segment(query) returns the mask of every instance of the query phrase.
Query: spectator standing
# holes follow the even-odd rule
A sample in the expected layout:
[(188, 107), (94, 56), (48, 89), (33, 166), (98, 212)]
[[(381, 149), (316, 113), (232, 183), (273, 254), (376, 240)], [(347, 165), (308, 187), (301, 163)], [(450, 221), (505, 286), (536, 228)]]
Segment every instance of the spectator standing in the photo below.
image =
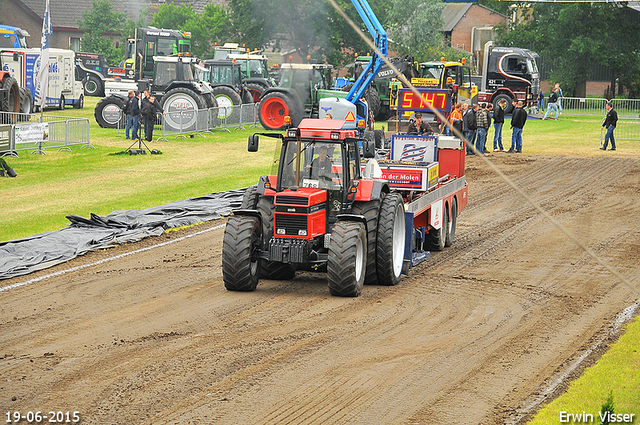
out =
[(611, 140), (611, 149), (609, 150), (615, 151), (616, 147), (614, 135), (613, 133), (616, 127), (618, 118), (617, 113), (612, 106), (612, 102), (608, 101), (606, 104), (607, 114), (604, 122), (601, 128), (606, 128), (606, 132), (603, 146), (598, 149), (606, 150), (608, 145), (609, 140)]
[(476, 137), (476, 131), (477, 127), (476, 122), (476, 113), (478, 110), (478, 104), (473, 104), (471, 108), (469, 108), (463, 118), (465, 133), (465, 137), (468, 144), (466, 151), (466, 155), (470, 155), (474, 153), (471, 147), (474, 145)]
[(462, 103), (457, 103), (454, 108), (449, 118), (453, 128), (457, 130), (462, 134), (464, 130), (463, 118), (462, 111), (462, 107), (463, 107)]
[(538, 111), (540, 112), (544, 110), (544, 102), (545, 96), (541, 88), (538, 95)]
[(156, 120), (157, 114), (160, 113), (166, 115), (159, 103), (155, 102), (155, 96), (150, 96), (148, 101), (143, 105), (142, 113), (145, 118), (145, 139), (149, 142), (151, 142), (153, 138), (153, 131)]
[(558, 103), (557, 105), (558, 99), (557, 90), (555, 87), (549, 97), (549, 99), (547, 105), (547, 109), (544, 115), (543, 120), (546, 120), (548, 115), (551, 110), (555, 110), (555, 118), (557, 121), (558, 117)]
[(144, 90), (142, 97), (140, 101), (141, 117), (143, 124), (144, 122), (144, 127), (145, 139), (149, 140), (148, 139), (148, 129), (150, 124), (147, 122), (147, 118), (144, 111), (148, 110), (148, 106), (149, 100), (151, 96), (149, 90)]
[(123, 112), (125, 115), (126, 120), (125, 129), (125, 133), (126, 139), (130, 139), (130, 131), (132, 127), (133, 123), (133, 117), (131, 111), (130, 105), (132, 97), (134, 97), (134, 91), (129, 89), (127, 99), (124, 104), (123, 108)]
[(486, 142), (489, 138), (489, 132), (492, 124), (493, 112), (493, 104), (490, 102), (488, 102), (486, 107), (488, 122), (489, 126), (487, 130), (487, 136), (485, 142), (485, 147), (484, 151), (485, 153), (489, 153), (489, 152), (486, 148)]
[(556, 90), (557, 96), (558, 97), (557, 104), (560, 115), (562, 112), (561, 98), (563, 98), (563, 93), (559, 85), (559, 83), (556, 83), (554, 87), (554, 90)]
[(522, 136), (523, 128), (526, 122), (528, 116), (526, 111), (524, 110), (522, 101), (518, 101), (516, 109), (514, 109), (511, 122), (512, 136), (512, 141), (510, 150), (507, 152), (512, 153), (522, 153)]
[(500, 99), (498, 106), (494, 112), (494, 132), (493, 147), (493, 151), (498, 151), (503, 152), (504, 148), (502, 142), (502, 130), (504, 122), (504, 118), (505, 114), (504, 111), (506, 104), (506, 99)]
[(486, 109), (486, 104), (482, 103), (479, 110), (476, 115), (476, 124), (477, 128), (476, 141), (476, 148), (480, 155), (486, 155), (485, 149), (485, 145), (487, 133), (488, 127), (489, 129), (488, 113)]

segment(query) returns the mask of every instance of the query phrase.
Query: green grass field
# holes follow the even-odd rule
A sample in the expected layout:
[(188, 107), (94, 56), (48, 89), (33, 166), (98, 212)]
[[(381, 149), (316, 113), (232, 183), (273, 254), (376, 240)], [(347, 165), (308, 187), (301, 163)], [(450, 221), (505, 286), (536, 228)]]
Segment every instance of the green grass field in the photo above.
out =
[[(276, 139), (262, 138), (259, 153), (247, 153), (247, 136), (260, 129), (235, 130), (185, 139), (170, 136), (169, 141), (152, 143), (150, 147), (161, 150), (163, 155), (111, 155), (125, 150), (132, 143), (112, 129), (101, 129), (92, 115), (98, 98), (87, 98), (83, 110), (46, 111), (47, 114), (85, 117), (91, 121), (90, 140), (95, 149), (85, 149), (75, 145), (71, 153), (50, 148), (44, 156), (22, 151), (19, 158), (6, 158), (19, 177), (0, 179), (0, 197), (3, 201), (0, 211), (0, 240), (5, 241), (62, 228), (68, 224), (65, 215), (72, 214), (88, 217), (90, 213), (106, 215), (115, 210), (142, 209), (209, 193), (244, 187), (256, 183), (258, 177), (270, 171)], [(597, 365), (587, 370), (583, 377), (572, 384), (570, 390), (538, 414), (533, 424), (559, 424), (559, 411), (578, 413), (584, 411), (597, 413), (612, 389), (617, 413), (640, 413), (640, 322), (636, 319), (628, 328), (626, 334)], [(530, 155), (562, 155), (640, 157), (640, 142), (619, 141), (616, 153), (599, 151), (601, 117), (574, 117), (562, 115), (560, 121), (529, 120), (524, 130), (523, 153)], [(504, 146), (510, 146), (510, 132), (507, 127), (504, 132)], [(490, 129), (487, 146), (491, 148), (493, 133)]]

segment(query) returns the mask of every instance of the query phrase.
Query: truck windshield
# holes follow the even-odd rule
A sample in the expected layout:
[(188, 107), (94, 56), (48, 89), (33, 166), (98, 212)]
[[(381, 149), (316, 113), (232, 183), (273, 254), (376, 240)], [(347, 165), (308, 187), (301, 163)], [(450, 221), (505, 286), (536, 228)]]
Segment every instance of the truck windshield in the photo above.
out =
[(421, 78), (432, 78), (440, 80), (441, 76), (442, 76), (443, 66), (439, 65), (423, 65), (421, 68)]
[(536, 62), (533, 60), (527, 59), (527, 64), (528, 70), (530, 74), (537, 73), (538, 73), (538, 70)]
[(332, 190), (342, 190), (342, 154), (341, 145), (327, 140), (302, 140), (298, 153), (298, 143), (294, 140), (284, 142), (283, 164), (280, 175), (280, 188), (286, 188), (294, 186), (303, 187), (322, 188)]
[(155, 54), (161, 56), (169, 56), (179, 53), (177, 40), (168, 38), (159, 38), (157, 44), (157, 49)]

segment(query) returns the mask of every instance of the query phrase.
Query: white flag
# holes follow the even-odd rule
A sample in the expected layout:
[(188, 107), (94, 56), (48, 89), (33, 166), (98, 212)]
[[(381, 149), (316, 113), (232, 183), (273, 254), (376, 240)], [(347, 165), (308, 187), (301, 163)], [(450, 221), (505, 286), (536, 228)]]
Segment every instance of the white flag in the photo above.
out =
[(35, 94), (35, 104), (40, 105), (42, 107), (46, 106), (46, 97), (48, 89), (49, 52), (49, 36), (53, 33), (49, 9), (49, 0), (46, 0), (45, 15), (44, 15), (41, 40), (41, 49), (40, 66)]

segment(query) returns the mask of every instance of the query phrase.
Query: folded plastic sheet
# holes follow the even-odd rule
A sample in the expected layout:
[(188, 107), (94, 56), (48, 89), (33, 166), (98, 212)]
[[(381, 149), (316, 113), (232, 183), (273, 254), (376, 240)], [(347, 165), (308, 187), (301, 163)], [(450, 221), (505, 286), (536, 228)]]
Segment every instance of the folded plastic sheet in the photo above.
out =
[(149, 236), (161, 235), (165, 229), (214, 220), (230, 214), (232, 209), (240, 207), (245, 188), (236, 190), (206, 195), (198, 198), (193, 198), (143, 210), (115, 211), (104, 217), (93, 214), (88, 218), (72, 215), (67, 216), (71, 223), (68, 227), (57, 231), (38, 234), (27, 238), (0, 243), (0, 279), (7, 279), (45, 269), (67, 261), (88, 252), (116, 246), (125, 243), (137, 242)]

